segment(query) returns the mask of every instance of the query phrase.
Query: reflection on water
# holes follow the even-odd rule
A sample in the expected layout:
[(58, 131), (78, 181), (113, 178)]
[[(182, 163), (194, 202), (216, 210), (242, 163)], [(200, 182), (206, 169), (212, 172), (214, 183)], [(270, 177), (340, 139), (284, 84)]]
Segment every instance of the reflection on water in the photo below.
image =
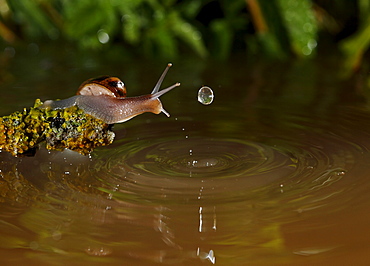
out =
[[(296, 264), (362, 262), (367, 260), (370, 243), (368, 229), (370, 217), (367, 211), (370, 201), (369, 165), (370, 131), (370, 112), (359, 107), (334, 104), (327, 109), (323, 100), (314, 108), (307, 108), (307, 103), (300, 106), (290, 99), (295, 96), (288, 83), (280, 89), (271, 87), (258, 97), (253, 90), (262, 85), (255, 82), (241, 84), (238, 78), (231, 75), (229, 83), (218, 82), (230, 91), (216, 91), (219, 100), (209, 106), (200, 105), (194, 100), (186, 105), (182, 92), (162, 100), (172, 114), (172, 118), (144, 115), (122, 125), (114, 126), (117, 138), (114, 144), (97, 150), (88, 157), (72, 152), (49, 152), (41, 147), (35, 157), (15, 158), (4, 152), (0, 153), (1, 160), (0, 169), (0, 254), (3, 262), (9, 264), (80, 265), (93, 264), (116, 265), (149, 265), (159, 263), (174, 265), (213, 265)], [(233, 82), (244, 89), (236, 101), (235, 96)], [(281, 93), (274, 103), (268, 95), (271, 90)]]

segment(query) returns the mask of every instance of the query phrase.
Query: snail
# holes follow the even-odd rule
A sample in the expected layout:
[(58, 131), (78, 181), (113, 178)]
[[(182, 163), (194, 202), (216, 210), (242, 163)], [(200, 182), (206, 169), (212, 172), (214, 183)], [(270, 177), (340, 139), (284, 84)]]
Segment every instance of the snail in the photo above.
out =
[(176, 87), (180, 86), (180, 82), (169, 87), (159, 91), (161, 85), (169, 69), (173, 65), (169, 63), (163, 72), (155, 86), (151, 94), (134, 97), (126, 97), (126, 89), (123, 82), (119, 79), (115, 77), (104, 76), (102, 77), (88, 80), (81, 84), (76, 95), (66, 99), (57, 101), (49, 100), (45, 101), (41, 108), (62, 109), (74, 106), (76, 105), (86, 113), (95, 117), (103, 121), (108, 124), (121, 123), (126, 121), (140, 114), (147, 112), (151, 112), (155, 114), (160, 114), (162, 111), (168, 118), (170, 115), (163, 107), (159, 97)]

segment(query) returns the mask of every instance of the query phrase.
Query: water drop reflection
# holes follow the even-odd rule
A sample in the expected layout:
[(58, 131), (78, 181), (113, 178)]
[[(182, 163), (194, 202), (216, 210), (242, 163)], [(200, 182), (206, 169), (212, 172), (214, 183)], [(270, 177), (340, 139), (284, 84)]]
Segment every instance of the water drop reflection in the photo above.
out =
[(208, 105), (212, 103), (214, 99), (214, 94), (211, 88), (207, 86), (204, 86), (200, 88), (198, 92), (198, 101), (204, 105)]

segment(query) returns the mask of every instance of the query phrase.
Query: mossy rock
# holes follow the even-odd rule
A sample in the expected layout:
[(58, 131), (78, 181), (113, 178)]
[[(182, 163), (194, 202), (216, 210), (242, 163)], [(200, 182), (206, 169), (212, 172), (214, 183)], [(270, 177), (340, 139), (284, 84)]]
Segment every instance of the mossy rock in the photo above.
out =
[(62, 150), (66, 148), (80, 153), (85, 155), (93, 151), (93, 149), (99, 146), (109, 145), (113, 142), (115, 134), (110, 130), (111, 125), (105, 123), (101, 120), (97, 119), (75, 106), (63, 109), (52, 110), (39, 107), (43, 104), (38, 98), (33, 107), (0, 118), (0, 149), (10, 152), (13, 156), (28, 155), (34, 155), (40, 143), (46, 141), (46, 148), (50, 150)]

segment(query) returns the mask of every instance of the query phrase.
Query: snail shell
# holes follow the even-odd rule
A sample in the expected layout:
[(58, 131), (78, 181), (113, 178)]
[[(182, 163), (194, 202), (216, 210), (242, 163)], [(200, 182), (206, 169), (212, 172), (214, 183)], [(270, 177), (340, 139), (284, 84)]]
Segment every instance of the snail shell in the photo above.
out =
[(119, 78), (115, 77), (105, 76), (104, 76), (96, 78), (90, 79), (82, 83), (79, 88), (76, 94), (79, 95), (95, 95), (93, 96), (106, 95), (116, 97), (126, 97), (126, 88), (124, 84)]
[(162, 112), (169, 117), (169, 113), (165, 111), (159, 98), (161, 96), (176, 87), (180, 86), (180, 82), (160, 91), (159, 90), (164, 78), (172, 64), (168, 64), (154, 88), (151, 94), (135, 97), (125, 97), (126, 93), (126, 89), (122, 81), (114, 77), (103, 77), (89, 80), (83, 83), (78, 90), (77, 95), (63, 100), (56, 101), (48, 100), (40, 108), (62, 109), (76, 105), (86, 113), (104, 121), (106, 124), (111, 124), (124, 122), (140, 114), (147, 112), (158, 114)]

